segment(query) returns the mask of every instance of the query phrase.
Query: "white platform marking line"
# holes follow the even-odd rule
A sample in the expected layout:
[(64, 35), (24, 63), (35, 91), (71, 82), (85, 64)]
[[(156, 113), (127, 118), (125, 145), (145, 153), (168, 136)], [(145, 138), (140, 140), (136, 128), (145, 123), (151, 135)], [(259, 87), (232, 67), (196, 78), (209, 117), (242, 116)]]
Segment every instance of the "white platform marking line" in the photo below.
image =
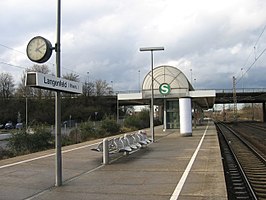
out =
[(196, 157), (201, 146), (207, 132), (209, 126), (208, 124), (203, 135), (193, 155), (190, 160), (190, 161), (185, 170), (182, 176), (173, 193), (171, 196), (170, 200), (177, 200), (183, 187), (189, 173), (191, 169)]
[[(88, 171), (88, 172), (83, 173), (77, 176), (67, 180), (63, 182), (63, 185), (73, 181), (79, 178), (83, 175), (85, 175), (93, 172), (103, 167), (105, 165), (101, 165), (97, 167)], [(46, 193), (51, 191), (55, 189), (57, 187), (53, 186), (55, 187), (50, 187), (36, 194), (32, 195), (32, 196), (25, 199), (23, 200), (32, 200), (37, 198)]]
[[(17, 165), (29, 162), (41, 159), (53, 156), (56, 154), (54, 153), (50, 154), (49, 154), (41, 156), (38, 157), (25, 160), (13, 163), (1, 166), (0, 165), (0, 169), (1, 169), (14, 166)], [(82, 146), (67, 150), (62, 151), (62, 153), (67, 153), (72, 151), (81, 149), (86, 148), (97, 144), (99, 143), (95, 143), (91, 144)]]

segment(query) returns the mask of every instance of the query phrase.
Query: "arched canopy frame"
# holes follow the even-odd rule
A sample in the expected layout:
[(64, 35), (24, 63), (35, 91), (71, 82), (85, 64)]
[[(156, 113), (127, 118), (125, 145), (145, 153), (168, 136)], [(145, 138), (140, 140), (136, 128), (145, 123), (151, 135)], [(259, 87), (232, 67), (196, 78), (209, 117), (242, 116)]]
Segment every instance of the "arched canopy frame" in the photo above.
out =
[[(178, 69), (172, 66), (164, 65), (157, 67), (153, 69), (153, 76), (154, 82), (153, 80), (154, 85), (153, 87), (154, 93), (154, 97), (157, 98), (162, 98), (162, 94), (160, 94), (159, 89), (160, 85), (164, 83), (170, 84), (171, 92), (168, 97), (178, 97), (187, 96), (189, 92), (190, 91), (194, 91), (194, 89), (189, 82), (185, 75)], [(151, 85), (152, 83), (151, 70), (145, 77), (142, 84), (142, 94), (144, 98), (149, 98), (151, 94)]]

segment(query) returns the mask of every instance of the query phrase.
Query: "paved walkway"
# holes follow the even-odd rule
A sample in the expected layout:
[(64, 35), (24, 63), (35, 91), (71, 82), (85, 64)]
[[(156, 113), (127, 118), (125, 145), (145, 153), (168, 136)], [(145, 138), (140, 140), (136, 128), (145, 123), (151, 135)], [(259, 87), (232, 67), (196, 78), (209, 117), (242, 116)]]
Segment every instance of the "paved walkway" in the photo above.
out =
[(100, 199), (121, 200), (130, 199), (160, 200), (179, 199), (183, 200), (204, 199), (227, 199), (222, 165), (217, 134), (214, 126), (211, 122), (210, 126), (201, 126), (194, 129), (192, 137), (181, 137), (178, 130), (172, 130), (164, 132), (159, 128), (155, 128), (155, 134), (156, 142), (148, 146), (148, 147), (128, 156), (123, 156), (109, 165), (101, 165), (102, 159), (101, 154), (90, 150), (94, 145), (95, 141), (75, 145), (64, 148), (63, 155), (63, 176), (64, 182), (62, 187), (53, 187), (55, 181), (54, 174), (54, 156), (53, 151), (40, 152), (35, 154), (0, 161), (0, 174), (1, 178), (0, 187), (1, 200), (31, 199), (46, 200), (66, 200), (71, 199), (80, 200), (87, 199), (95, 200)]

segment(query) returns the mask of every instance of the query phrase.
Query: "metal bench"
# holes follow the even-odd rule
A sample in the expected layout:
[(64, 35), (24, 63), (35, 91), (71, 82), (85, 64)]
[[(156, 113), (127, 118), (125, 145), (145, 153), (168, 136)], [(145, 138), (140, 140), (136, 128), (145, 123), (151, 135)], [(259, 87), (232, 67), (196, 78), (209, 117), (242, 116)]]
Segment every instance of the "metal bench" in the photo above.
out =
[[(141, 148), (146, 147), (151, 141), (148, 139), (146, 134), (142, 132), (136, 132), (138, 133), (130, 134), (126, 134), (123, 136), (117, 137), (110, 139), (104, 139), (103, 142), (99, 143), (97, 147), (96, 148), (92, 148), (91, 150), (99, 152), (103, 152), (103, 156), (105, 159), (103, 160), (109, 160), (109, 155), (110, 154), (119, 153), (121, 152), (127, 155), (130, 153), (131, 153), (140, 149)], [(107, 151), (106, 153), (105, 150), (106, 152), (105, 148), (109, 149)], [(108, 155), (104, 155), (107, 154), (108, 154)]]
[[(112, 140), (109, 140), (108, 144), (108, 148), (110, 152), (115, 152), (117, 148), (115, 144), (114, 139), (110, 139)], [(98, 147), (90, 149), (93, 151), (102, 152), (103, 152), (103, 142), (101, 142), (96, 146)]]
[(138, 142), (137, 141), (134, 137), (135, 136), (131, 135), (126, 134), (124, 135), (125, 141), (126, 139), (128, 143), (133, 150), (135, 150), (139, 148), (141, 148), (141, 144)]
[(92, 151), (102, 152), (103, 150), (103, 142), (100, 142), (96, 148), (91, 148)]
[(132, 150), (130, 147), (125, 141), (123, 137), (119, 137), (121, 138), (116, 138), (114, 139), (117, 151), (118, 152), (131, 152)]
[(147, 137), (146, 132), (140, 131), (136, 134), (138, 134), (142, 141), (144, 141), (148, 144), (151, 143), (152, 140)]

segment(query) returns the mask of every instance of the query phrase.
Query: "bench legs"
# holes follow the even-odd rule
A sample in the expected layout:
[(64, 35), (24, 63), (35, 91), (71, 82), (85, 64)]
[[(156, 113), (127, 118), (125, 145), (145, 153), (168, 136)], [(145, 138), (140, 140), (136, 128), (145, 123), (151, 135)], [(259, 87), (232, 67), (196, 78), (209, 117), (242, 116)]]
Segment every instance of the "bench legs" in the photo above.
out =
[(109, 164), (109, 154), (108, 139), (106, 138), (104, 139), (103, 140), (103, 164), (105, 165)]

